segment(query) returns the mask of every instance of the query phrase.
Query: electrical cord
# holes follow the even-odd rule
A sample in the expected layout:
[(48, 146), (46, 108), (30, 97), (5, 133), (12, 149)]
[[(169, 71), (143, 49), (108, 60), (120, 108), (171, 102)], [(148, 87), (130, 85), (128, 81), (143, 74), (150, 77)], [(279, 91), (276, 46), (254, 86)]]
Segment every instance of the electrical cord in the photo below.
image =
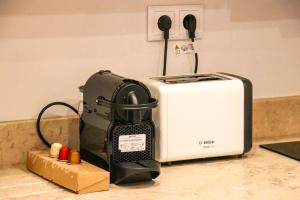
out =
[[(183, 21), (184, 28), (188, 30), (188, 34), (190, 39), (191, 39), (192, 43), (194, 43), (196, 27), (197, 23), (196, 22), (196, 17), (194, 15), (190, 14), (186, 16), (185, 17)], [(196, 74), (198, 70), (198, 54), (195, 49), (194, 52), (195, 50), (194, 56), (195, 54), (195, 64), (194, 73)]]
[[(198, 68), (198, 54), (194, 48), (195, 53), (194, 54), (195, 58), (195, 62), (194, 73), (197, 74)], [(193, 44), (194, 43), (194, 39), (192, 39)]]
[(170, 17), (166, 15), (164, 15), (160, 17), (157, 23), (158, 27), (162, 32), (163, 30), (164, 36), (164, 42), (165, 40), (164, 49), (164, 54), (163, 71), (163, 76), (167, 75), (166, 74), (167, 64), (167, 55), (168, 45), (169, 35), (169, 31), (172, 25), (172, 22)]
[(163, 76), (167, 75), (166, 74), (167, 61), (167, 57), (168, 45), (168, 41), (169, 40), (165, 39), (164, 50), (164, 57), (163, 72)]
[(195, 52), (195, 64), (194, 73), (197, 74), (198, 68), (198, 53)]
[[(45, 138), (41, 130), (40, 125), (41, 119), (45, 111), (49, 108), (53, 106), (58, 105), (64, 106), (69, 108), (77, 114), (79, 115), (79, 111), (75, 108), (69, 104), (68, 104), (64, 102), (52, 102), (44, 107), (40, 112), (37, 119), (36, 123), (36, 127), (37, 133), (39, 137), (46, 146), (50, 147), (51, 145)], [(80, 117), (80, 133), (82, 132), (84, 125), (82, 120)]]

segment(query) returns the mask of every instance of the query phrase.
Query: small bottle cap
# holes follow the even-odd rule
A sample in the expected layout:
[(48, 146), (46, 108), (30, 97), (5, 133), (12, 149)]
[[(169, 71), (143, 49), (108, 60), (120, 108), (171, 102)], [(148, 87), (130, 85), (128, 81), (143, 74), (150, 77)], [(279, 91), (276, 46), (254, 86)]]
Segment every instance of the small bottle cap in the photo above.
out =
[(69, 155), (68, 163), (71, 164), (80, 164), (81, 162), (80, 154), (79, 151), (75, 150), (72, 150)]
[(61, 161), (67, 161), (68, 160), (69, 152), (70, 154), (70, 149), (67, 147), (61, 147), (59, 153), (59, 155), (58, 160)]
[(58, 143), (54, 143), (51, 145), (50, 154), (49, 156), (55, 158), (57, 158), (59, 155), (60, 148), (62, 147), (62, 144)]

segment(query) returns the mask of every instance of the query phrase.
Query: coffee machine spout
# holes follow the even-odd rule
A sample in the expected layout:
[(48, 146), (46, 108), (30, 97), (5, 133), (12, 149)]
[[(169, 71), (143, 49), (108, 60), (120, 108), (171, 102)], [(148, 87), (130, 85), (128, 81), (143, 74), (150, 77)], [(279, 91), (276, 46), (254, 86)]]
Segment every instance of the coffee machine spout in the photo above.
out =
[[(135, 110), (131, 111), (127, 111), (128, 119), (130, 121), (134, 124), (138, 124), (141, 123), (142, 119), (141, 112), (141, 110)], [(137, 97), (134, 91), (132, 91), (128, 93), (128, 102), (129, 100), (128, 104), (137, 105), (139, 104)]]

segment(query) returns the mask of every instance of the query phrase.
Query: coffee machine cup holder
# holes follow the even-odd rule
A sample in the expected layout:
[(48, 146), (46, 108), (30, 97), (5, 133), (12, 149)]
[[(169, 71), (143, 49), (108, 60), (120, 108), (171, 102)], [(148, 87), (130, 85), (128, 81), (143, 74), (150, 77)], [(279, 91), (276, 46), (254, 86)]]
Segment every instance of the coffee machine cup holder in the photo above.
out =
[(141, 160), (143, 161), (131, 162), (124, 162), (112, 164), (116, 173), (114, 179), (116, 184), (120, 184), (136, 182), (150, 180), (155, 179), (160, 173), (160, 163), (154, 160)]

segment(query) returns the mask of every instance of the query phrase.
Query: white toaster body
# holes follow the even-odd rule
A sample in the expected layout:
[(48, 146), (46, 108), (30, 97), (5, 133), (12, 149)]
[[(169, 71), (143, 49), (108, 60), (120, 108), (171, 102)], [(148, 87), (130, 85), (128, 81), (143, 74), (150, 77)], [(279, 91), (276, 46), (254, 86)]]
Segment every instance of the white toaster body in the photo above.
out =
[(154, 109), (153, 116), (153, 120), (156, 126), (156, 160), (160, 162), (167, 162), (192, 159), (232, 155), (240, 155), (249, 151), (252, 146), (252, 86), (250, 81), (244, 78), (235, 75), (220, 73), (213, 73), (215, 74), (159, 77), (146, 79), (141, 80), (149, 89), (153, 97), (157, 98), (159, 102), (158, 108)]

